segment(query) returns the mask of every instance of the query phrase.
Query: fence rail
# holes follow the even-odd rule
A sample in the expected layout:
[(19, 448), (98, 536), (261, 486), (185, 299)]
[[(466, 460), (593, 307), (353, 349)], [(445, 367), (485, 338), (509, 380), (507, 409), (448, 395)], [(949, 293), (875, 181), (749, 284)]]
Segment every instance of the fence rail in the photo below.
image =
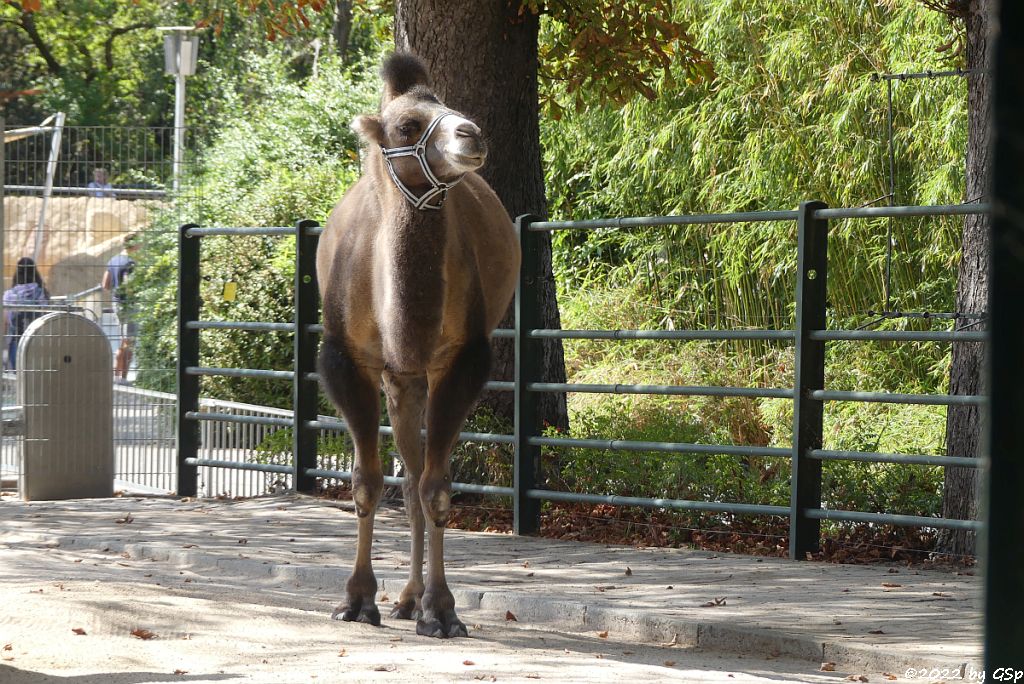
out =
[[(819, 549), (821, 520), (978, 530), (980, 522), (887, 513), (825, 509), (822, 505), (822, 464), (826, 459), (942, 467), (979, 467), (974, 458), (823, 450), (823, 410), (826, 402), (880, 402), (900, 404), (988, 406), (986, 397), (842, 391), (825, 388), (825, 346), (829, 341), (983, 343), (988, 334), (981, 331), (925, 331), (827, 330), (826, 320), (829, 220), (909, 216), (977, 215), (991, 210), (986, 204), (897, 207), (829, 208), (819, 202), (804, 202), (798, 210), (571, 221), (541, 221), (525, 215), (516, 221), (524, 259), (515, 301), (516, 328), (495, 331), (495, 337), (513, 338), (516, 356), (514, 381), (488, 383), (489, 389), (515, 392), (514, 434), (460, 433), (459, 440), (514, 445), (512, 487), (455, 482), (453, 490), (512, 497), (516, 533), (530, 533), (539, 529), (541, 501), (567, 501), (789, 517), (790, 523), (790, 557), (799, 559)], [(304, 220), (293, 227), (202, 228), (185, 224), (180, 231), (179, 414), (178, 494), (194, 494), (196, 468), (202, 466), (243, 469), (290, 475), (297, 491), (313, 491), (317, 478), (352, 479), (349, 471), (321, 467), (317, 460), (316, 431), (346, 429), (343, 421), (316, 415), (315, 360), (319, 323), (314, 257), (320, 226)], [(559, 230), (629, 229), (688, 224), (724, 224), (773, 221), (797, 223), (796, 325), (794, 330), (560, 330), (543, 328), (534, 284), (540, 271), (538, 233)], [(549, 437), (541, 434), (536, 397), (544, 392), (769, 398), (794, 401), (793, 443), (787, 448), (753, 446)], [(790, 459), (792, 469), (789, 506), (584, 494), (539, 488), (540, 448), (570, 448)], [(575, 340), (744, 341), (784, 342), (794, 345), (795, 376), (793, 388), (557, 383), (541, 381), (539, 345), (549, 339)], [(230, 235), (292, 236), (296, 237), (295, 318), (291, 323), (201, 321), (200, 315), (200, 238)], [(199, 331), (214, 329), (291, 333), (294, 337), (294, 371), (202, 367), (199, 363)], [(293, 455), (291, 464), (242, 463), (199, 457), (198, 424), (213, 420), (293, 428)], [(289, 417), (225, 416), (199, 411), (198, 379), (201, 375), (287, 380), (293, 384), (293, 408)], [(402, 478), (388, 477), (387, 483), (398, 484)], [(390, 427), (381, 425), (381, 434), (390, 434)]]

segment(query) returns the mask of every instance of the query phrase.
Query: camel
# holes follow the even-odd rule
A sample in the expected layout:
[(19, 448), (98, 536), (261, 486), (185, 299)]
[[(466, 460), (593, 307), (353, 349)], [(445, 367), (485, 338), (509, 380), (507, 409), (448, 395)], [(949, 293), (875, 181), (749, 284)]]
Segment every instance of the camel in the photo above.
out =
[[(491, 357), (490, 334), (505, 313), (515, 290), (521, 255), (514, 227), (496, 194), (475, 171), (485, 163), (487, 148), (478, 125), (443, 105), (429, 88), (427, 68), (418, 57), (397, 52), (385, 60), (381, 71), (384, 87), (379, 115), (356, 117), (351, 126), (366, 144), (363, 174), (332, 210), (318, 245), (317, 264), (324, 329), (318, 364), (322, 386), (346, 422), (356, 448), (351, 487), (359, 521), (355, 563), (345, 588), (345, 598), (331, 617), (379, 626), (381, 618), (374, 600), (378, 587), (370, 559), (375, 510), (383, 487), (382, 465), (378, 452), (381, 385), (404, 472), (403, 494), (411, 531), (410, 572), (390, 617), (417, 620), (417, 634), (442, 638), (468, 636), (445, 578), (443, 538), (451, 501), (450, 454), (462, 425), (488, 378)], [(423, 575), (425, 525), (429, 536), (426, 582)]]

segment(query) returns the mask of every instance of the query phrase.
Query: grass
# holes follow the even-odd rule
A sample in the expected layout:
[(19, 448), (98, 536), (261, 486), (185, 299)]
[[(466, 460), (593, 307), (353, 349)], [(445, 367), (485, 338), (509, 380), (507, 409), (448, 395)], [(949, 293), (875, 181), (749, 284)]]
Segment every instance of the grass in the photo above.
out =
[[(546, 453), (549, 487), (591, 493), (789, 505), (789, 459), (678, 455), (637, 452), (563, 449)], [(792, 401), (775, 399), (573, 394), (568, 398), (572, 437), (709, 444), (731, 444), (790, 448), (792, 441)], [(637, 342), (580, 341), (565, 344), (569, 382), (764, 387), (793, 387), (792, 348), (779, 343)], [(942, 455), (945, 447), (945, 411), (944, 407), (830, 402), (826, 407), (824, 442), (825, 449)], [(823, 505), (830, 508), (936, 516), (941, 510), (942, 470), (934, 467), (834, 461), (823, 464)], [(931, 345), (908, 349), (888, 344), (830, 344), (826, 378), (829, 388), (924, 392), (943, 391), (944, 350)], [(568, 328), (650, 328), (649, 308), (637, 287), (562, 293), (563, 325)]]

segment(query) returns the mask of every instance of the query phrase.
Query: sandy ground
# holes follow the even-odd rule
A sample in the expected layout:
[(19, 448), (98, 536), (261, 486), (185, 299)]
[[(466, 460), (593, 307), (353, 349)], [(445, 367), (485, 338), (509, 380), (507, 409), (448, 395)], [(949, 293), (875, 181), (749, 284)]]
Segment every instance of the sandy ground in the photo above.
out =
[[(413, 623), (387, 619), (380, 628), (329, 620), (346, 578), (355, 524), (353, 513), (308, 497), (286, 496), (242, 501), (131, 498), (28, 503), (0, 497), (0, 683), (139, 684), (153, 682), (334, 682), (367, 681), (742, 682), (943, 681), (942, 675), (903, 679), (908, 663), (963, 662), (977, 651), (979, 602), (977, 577), (902, 568), (837, 566), (667, 549), (643, 549), (451, 531), (446, 540), (449, 575), (470, 639), (439, 640), (416, 636)], [(382, 608), (397, 596), (406, 576), (407, 534), (400, 512), (381, 510), (373, 544)], [(837, 672), (820, 672), (822, 660), (838, 660)], [(709, 596), (721, 602), (707, 609)]]
[[(612, 641), (598, 633), (557, 633), (528, 628), (511, 621), (495, 621), (480, 610), (462, 610), (461, 617), (471, 627), (472, 639), (439, 640), (416, 636), (413, 623), (387, 619), (381, 628), (328, 620), (330, 602), (281, 590), (245, 592), (199, 575), (183, 585), (181, 572), (154, 562), (139, 582), (110, 581), (107, 570), (84, 555), (41, 551), (17, 553), (4, 559), (29, 571), (18, 581), (5, 580), (0, 593), (0, 683), (134, 684), (164, 682), (215, 682), (502, 681), (594, 682), (599, 681), (763, 682), (832, 682), (844, 679), (836, 674), (817, 672), (814, 663), (776, 658), (743, 657), (701, 652), (694, 648)], [(59, 579), (67, 575), (80, 575), (80, 579)]]

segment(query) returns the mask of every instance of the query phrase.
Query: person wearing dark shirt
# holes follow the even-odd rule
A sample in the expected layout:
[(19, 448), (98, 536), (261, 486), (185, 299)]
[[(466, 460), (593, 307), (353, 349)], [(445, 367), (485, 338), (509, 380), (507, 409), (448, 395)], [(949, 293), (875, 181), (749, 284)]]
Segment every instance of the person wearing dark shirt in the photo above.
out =
[(17, 350), (22, 334), (31, 322), (43, 314), (38, 311), (28, 310), (19, 307), (49, 304), (49, 295), (33, 259), (29, 257), (22, 257), (17, 264), (11, 287), (3, 293), (3, 303), (5, 307), (20, 306), (16, 309), (8, 309), (3, 319), (4, 333), (7, 338), (7, 368), (16, 369)]

